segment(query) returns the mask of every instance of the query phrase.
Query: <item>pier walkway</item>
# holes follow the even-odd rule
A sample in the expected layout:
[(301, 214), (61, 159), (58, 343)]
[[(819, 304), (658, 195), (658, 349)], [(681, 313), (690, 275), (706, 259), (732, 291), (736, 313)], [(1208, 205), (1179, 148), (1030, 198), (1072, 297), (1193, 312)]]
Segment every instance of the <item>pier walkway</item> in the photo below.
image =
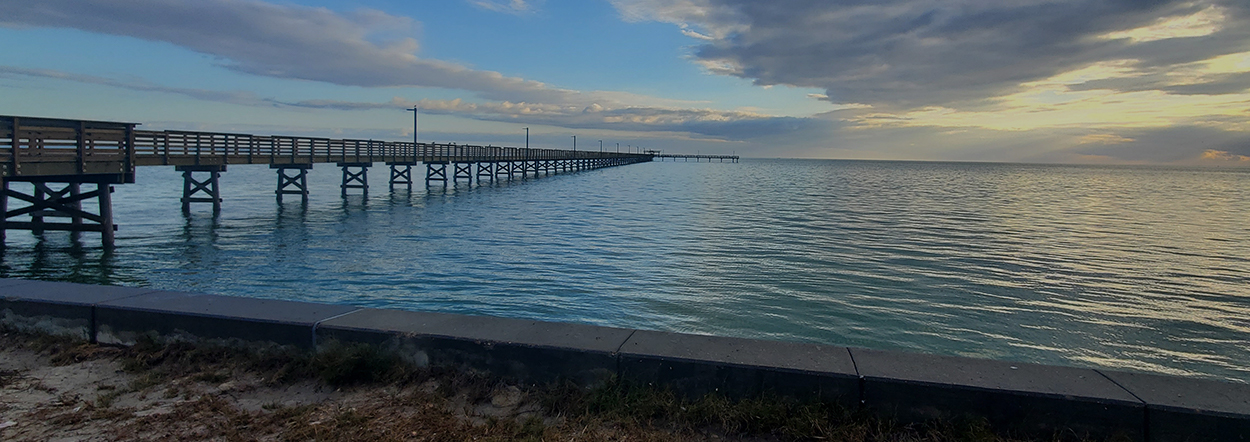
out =
[[(134, 183), (136, 166), (173, 166), (184, 175), (182, 209), (188, 211), (191, 203), (211, 203), (215, 212), (220, 210), (222, 200), (218, 179), (230, 164), (267, 164), (278, 173), (276, 193), (279, 202), (284, 195), (297, 195), (308, 201), (307, 171), (318, 163), (333, 163), (342, 169), (342, 192), (345, 197), (351, 188), (368, 193), (367, 169), (380, 162), (390, 167), (390, 189), (398, 185), (413, 187), (413, 166), (426, 164), (425, 185), (460, 181), (477, 182), (608, 167), (652, 161), (652, 154), (467, 145), (203, 132), (136, 130), (137, 123), (59, 119), (0, 115), (0, 213), (0, 247), (7, 230), (30, 230), (38, 234), (46, 230), (101, 232), (104, 245), (112, 246), (116, 227), (113, 222), (111, 196), (113, 184)], [(13, 182), (31, 183), (34, 189), (29, 195), (10, 187)], [(82, 202), (97, 199), (99, 210), (95, 213), (83, 210)], [(14, 210), (7, 209), (10, 197), (30, 204)], [(44, 221), (50, 217), (68, 218), (69, 223)], [(81, 184), (95, 185), (84, 192)], [(12, 218), (29, 216), (29, 220)]]
[(734, 155), (699, 155), (677, 154), (653, 154), (653, 158), (663, 161), (670, 159), (676, 161), (680, 159), (684, 161), (689, 161), (689, 159), (695, 159), (697, 163), (705, 159), (709, 162), (715, 161), (719, 162), (730, 161), (734, 163), (738, 162), (740, 156)]

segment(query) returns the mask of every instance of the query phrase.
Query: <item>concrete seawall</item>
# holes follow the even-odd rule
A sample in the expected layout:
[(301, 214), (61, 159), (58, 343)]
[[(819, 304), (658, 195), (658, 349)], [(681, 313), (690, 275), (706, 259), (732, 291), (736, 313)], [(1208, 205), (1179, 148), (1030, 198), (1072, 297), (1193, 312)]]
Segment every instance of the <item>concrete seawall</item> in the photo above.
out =
[(141, 335), (154, 334), (171, 338), (236, 340), (314, 348), (330, 340), (380, 345), (419, 365), (450, 366), (531, 383), (570, 380), (588, 386), (616, 377), (632, 383), (661, 386), (691, 398), (712, 392), (738, 398), (767, 393), (857, 407), (905, 421), (973, 416), (986, 419), (997, 427), (1015, 433), (1048, 437), (1057, 432), (1076, 437), (1121, 437), (1141, 441), (1250, 441), (1250, 385), (1170, 376), (1007, 362), (800, 343), (730, 338), (478, 316), (359, 308), (348, 306), (246, 298), (134, 288), (9, 279), (0, 279), (0, 320), (9, 327), (76, 337), (102, 343), (130, 345)]

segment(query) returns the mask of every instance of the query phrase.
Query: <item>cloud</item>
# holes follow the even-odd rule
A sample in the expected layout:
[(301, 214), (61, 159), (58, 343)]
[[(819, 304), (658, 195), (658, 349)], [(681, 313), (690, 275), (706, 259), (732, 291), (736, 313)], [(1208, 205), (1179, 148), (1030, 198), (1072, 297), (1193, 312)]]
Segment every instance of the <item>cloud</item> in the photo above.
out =
[(495, 12), (499, 12), (516, 15), (531, 13), (537, 10), (538, 5), (542, 3), (541, 0), (468, 0), (470, 4), (481, 9)]
[[(418, 107), (422, 113), (459, 116), (484, 121), (538, 124), (570, 128), (664, 133), (681, 137), (691, 135), (724, 141), (754, 139), (810, 130), (829, 125), (823, 120), (771, 116), (752, 112), (628, 105), (615, 100), (586, 105), (516, 102), (474, 102), (461, 99), (445, 100), (412, 100), (396, 97), (384, 102), (359, 102), (335, 100), (314, 100), (286, 101), (242, 91), (222, 91), (169, 87), (141, 81), (128, 81), (50, 70), (0, 66), (0, 76), (21, 76), (52, 79), (100, 85), (138, 91), (174, 94), (201, 100), (248, 106), (337, 110), (341, 111), (400, 110)], [(617, 94), (617, 98), (645, 102), (644, 97)]]
[(1085, 135), (1079, 138), (1079, 144), (1097, 144), (1106, 145), (1126, 143), (1136, 141), (1133, 139), (1114, 134), (1106, 133), (1095, 133)]
[(809, 118), (779, 117), (747, 112), (704, 109), (604, 105), (596, 103), (586, 106), (517, 102), (494, 102), (478, 103), (461, 100), (428, 100), (410, 101), (397, 97), (388, 102), (353, 102), (326, 100), (315, 100), (286, 103), (282, 105), (299, 107), (344, 110), (395, 109), (418, 107), (424, 113), (462, 116), (485, 121), (508, 122), (523, 122), (527, 124), (542, 124), (567, 128), (669, 133), (674, 135), (689, 134), (726, 141), (732, 140), (739, 141), (822, 131), (831, 125), (826, 121)]
[(1209, 35), (1218, 31), (1225, 19), (1222, 9), (1211, 5), (1198, 12), (1188, 16), (1170, 17), (1163, 17), (1148, 25), (1133, 29), (1118, 31), (1102, 35), (1101, 38), (1110, 40), (1126, 38), (1134, 42), (1147, 42), (1174, 38), (1197, 37)]
[[(824, 124), (742, 112), (672, 106), (696, 104), (618, 92), (583, 92), (557, 88), (538, 82), (418, 57), (416, 40), (404, 36), (417, 25), (410, 19), (368, 9), (343, 14), (323, 8), (271, 4), (252, 0), (136, 0), (127, 2), (52, 0), (33, 2), (0, 0), (0, 6), (6, 13), (0, 17), (0, 25), (26, 27), (59, 27), (166, 42), (218, 57), (225, 68), (263, 76), (320, 81), (334, 84), (369, 87), (436, 87), (476, 92), (475, 100), (414, 101), (399, 98), (379, 103), (320, 100), (286, 101), (244, 93), (183, 89), (45, 70), (6, 68), (10, 74), (46, 77), (137, 90), (172, 93), (200, 99), (250, 105), (329, 109), (350, 111), (410, 107), (416, 104), (426, 112), (463, 116), (480, 120), (545, 124), (562, 127), (683, 133), (719, 138), (734, 136), (754, 137), (807, 124)], [(506, 1), (470, 1), (481, 8), (506, 12), (532, 11), (538, 2), (510, 0)]]
[(419, 46), (415, 39), (406, 36), (418, 25), (411, 19), (366, 9), (341, 14), (324, 8), (271, 4), (253, 0), (141, 0), (119, 1), (97, 0), (0, 0), (0, 26), (67, 28), (169, 43), (219, 58), (221, 66), (241, 72), (264, 76), (318, 81), (341, 85), (372, 87), (412, 86), (445, 88), (472, 91), (492, 100), (559, 102), (569, 99), (575, 92), (551, 87), (540, 82), (505, 76), (497, 72), (472, 69), (458, 64), (417, 57)]
[(108, 86), (144, 92), (154, 92), (180, 95), (200, 100), (252, 106), (271, 106), (275, 104), (271, 101), (260, 98), (253, 93), (242, 91), (219, 91), (202, 89), (169, 87), (141, 81), (122, 81), (108, 78), (44, 69), (32, 69), (7, 66), (0, 66), (0, 76), (20, 76), (40, 78), (45, 78)]
[(1208, 149), (1201, 154), (1199, 160), (1225, 162), (1233, 162), (1250, 163), (1250, 156), (1233, 154), (1227, 151)]
[(863, 103), (882, 110), (969, 106), (1018, 91), (1020, 85), (1109, 60), (1134, 60), (1139, 68), (1159, 71), (1250, 49), (1250, 4), (1241, 0), (1157, 1), (1058, 0), (932, 2), (928, 0), (787, 0), (767, 2), (748, 0), (613, 0), (625, 20), (650, 20), (673, 23), (714, 39), (697, 45), (692, 56), (712, 73), (748, 78), (759, 84), (823, 88), (833, 103)]
[[(1118, 142), (1102, 143), (1085, 143), (1066, 146), (1063, 150), (1076, 154), (1097, 155), (1113, 158), (1122, 163), (1135, 162), (1195, 164), (1210, 164), (1214, 159), (1227, 160), (1234, 160), (1250, 154), (1250, 133), (1242, 131), (1228, 130), (1216, 127), (1189, 125), (1178, 125), (1169, 127), (1127, 129), (1114, 135), (1124, 139)], [(1211, 152), (1222, 153), (1214, 158)]]

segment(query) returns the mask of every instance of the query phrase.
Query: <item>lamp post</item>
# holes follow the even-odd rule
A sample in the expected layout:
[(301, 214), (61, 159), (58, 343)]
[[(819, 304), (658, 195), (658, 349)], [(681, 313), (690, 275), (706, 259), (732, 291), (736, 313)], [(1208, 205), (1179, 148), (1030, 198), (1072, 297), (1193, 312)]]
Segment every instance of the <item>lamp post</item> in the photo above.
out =
[(573, 151), (576, 152), (576, 135), (574, 135), (572, 136), (573, 142)]
[(527, 127), (525, 127), (526, 134), (525, 141), (525, 145), (526, 149), (529, 149), (529, 128)]
[(600, 152), (603, 152), (603, 140), (598, 140), (600, 145)]
[(617, 142), (616, 145), (616, 152), (619, 153), (620, 153), (619, 146), (619, 142)]
[(410, 109), (405, 110), (414, 112), (413, 129), (413, 153), (414, 159), (417, 155), (417, 123), (418, 107), (414, 106), (414, 107)]

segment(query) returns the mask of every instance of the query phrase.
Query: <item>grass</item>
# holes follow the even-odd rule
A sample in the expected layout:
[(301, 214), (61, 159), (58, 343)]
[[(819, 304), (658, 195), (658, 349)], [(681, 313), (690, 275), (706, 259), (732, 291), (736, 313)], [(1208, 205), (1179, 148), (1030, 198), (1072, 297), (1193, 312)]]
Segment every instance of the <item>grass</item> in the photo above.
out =
[[(10, 330), (2, 344), (23, 346), (46, 354), (54, 364), (68, 364), (94, 358), (115, 358), (135, 378), (126, 388), (101, 389), (93, 402), (96, 418), (114, 418), (117, 422), (112, 431), (120, 439), (149, 438), (151, 429), (180, 429), (164, 439), (203, 439), (246, 440), (262, 438), (329, 441), (444, 440), (520, 441), (681, 440), (729, 439), (734, 440), (935, 441), (1009, 441), (984, 422), (932, 422), (922, 425), (904, 425), (830, 404), (770, 396), (733, 400), (716, 394), (688, 401), (667, 390), (613, 381), (589, 390), (568, 383), (524, 388), (524, 397), (534, 410), (511, 417), (484, 418), (465, 413), (461, 404), (489, 404), (492, 393), (506, 385), (502, 380), (452, 371), (420, 369), (372, 346), (331, 343), (317, 353), (281, 347), (247, 349), (206, 344), (164, 343), (145, 338), (132, 347), (100, 346), (64, 338), (16, 334)], [(367, 389), (370, 400), (348, 406), (334, 403), (290, 406), (270, 402), (252, 413), (216, 395), (194, 396), (177, 386), (184, 380), (213, 384), (234, 380), (244, 373), (259, 374), (267, 385), (278, 386), (311, 381), (333, 388)], [(189, 395), (190, 400), (179, 404), (171, 414), (130, 418), (119, 412), (104, 413), (121, 394), (162, 387), (166, 396)], [(0, 372), (0, 386), (19, 374)], [(67, 424), (75, 422), (73, 417), (60, 417)]]

